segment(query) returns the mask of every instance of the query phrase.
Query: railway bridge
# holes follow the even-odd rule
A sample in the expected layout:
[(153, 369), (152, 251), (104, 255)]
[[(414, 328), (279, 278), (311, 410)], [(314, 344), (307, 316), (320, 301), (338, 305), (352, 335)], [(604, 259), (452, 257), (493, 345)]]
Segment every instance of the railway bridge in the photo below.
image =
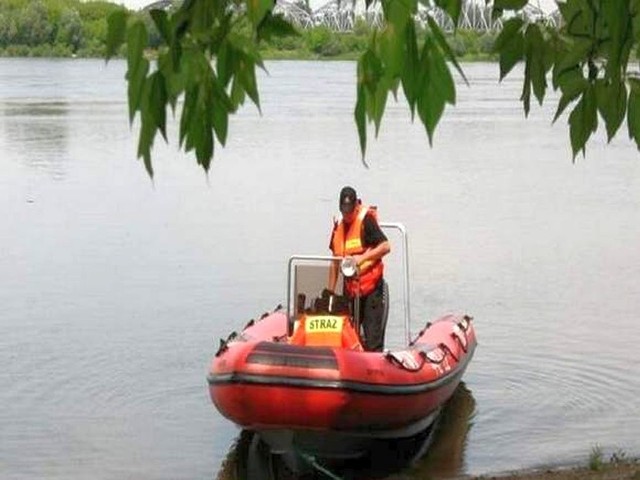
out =
[[(364, 0), (330, 0), (316, 8), (312, 8), (309, 0), (277, 0), (275, 12), (281, 14), (292, 23), (301, 28), (310, 28), (318, 26), (325, 26), (336, 31), (349, 31), (353, 29), (357, 20), (361, 19), (373, 26), (381, 26), (383, 22), (382, 9), (379, 2), (366, 9)], [(459, 22), (458, 28), (480, 31), (492, 31), (502, 27), (502, 18), (493, 19), (491, 15), (491, 7), (486, 5), (485, 0), (464, 0)], [(539, 2), (534, 2), (529, 3), (522, 11), (523, 16), (532, 21), (542, 21), (552, 26), (558, 26), (560, 21), (559, 11), (549, 12), (542, 8)], [(417, 21), (424, 24), (428, 15), (432, 16), (444, 31), (452, 31), (454, 27), (453, 23), (446, 13), (436, 7), (426, 7), (420, 4), (418, 13), (416, 17)], [(176, 4), (177, 0), (157, 0), (147, 5), (144, 10), (159, 9), (167, 9)]]

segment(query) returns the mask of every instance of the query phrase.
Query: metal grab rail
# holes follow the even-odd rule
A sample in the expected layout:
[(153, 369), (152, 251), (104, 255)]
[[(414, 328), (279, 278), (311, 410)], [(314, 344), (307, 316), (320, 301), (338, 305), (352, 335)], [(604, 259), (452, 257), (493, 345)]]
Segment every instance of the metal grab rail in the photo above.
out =
[(405, 318), (405, 329), (406, 343), (408, 346), (411, 340), (410, 324), (411, 326), (410, 303), (409, 270), (408, 241), (408, 236), (406, 228), (402, 223), (380, 223), (380, 227), (384, 229), (395, 229), (399, 231), (402, 236), (403, 251), (402, 252), (402, 260), (404, 276), (403, 281), (403, 299)]
[[(403, 237), (402, 246), (403, 244), (402, 253), (403, 256), (402, 263), (404, 273), (403, 284), (404, 325), (406, 341), (407, 346), (411, 341), (410, 320), (410, 299), (409, 276), (408, 241), (408, 237), (406, 229), (402, 223), (380, 223), (380, 227), (384, 229), (394, 229), (399, 231)], [(292, 280), (292, 269), (294, 262), (299, 261), (303, 262), (308, 261), (322, 261), (326, 262), (342, 260), (342, 257), (315, 255), (293, 255), (288, 260), (287, 283), (287, 317), (289, 324), (289, 333), (291, 329), (294, 319), (292, 316), (292, 308), (294, 300)]]

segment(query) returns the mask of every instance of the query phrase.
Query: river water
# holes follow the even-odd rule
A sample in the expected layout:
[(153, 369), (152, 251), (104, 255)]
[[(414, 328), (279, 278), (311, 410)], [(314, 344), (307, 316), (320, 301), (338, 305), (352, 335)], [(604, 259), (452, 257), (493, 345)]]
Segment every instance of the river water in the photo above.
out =
[[(413, 328), (447, 311), (473, 314), (480, 343), (453, 408), (454, 423), (437, 437), (431, 456), (405, 475), (411, 479), (491, 472), (584, 461), (596, 444), (606, 451), (640, 455), (640, 327), (640, 161), (624, 130), (609, 146), (600, 132), (582, 156), (572, 163), (565, 117), (552, 127), (553, 105), (536, 108), (525, 121), (519, 101), (519, 78), (497, 83), (497, 65), (465, 65), (471, 87), (459, 84), (458, 105), (445, 115), (430, 149), (422, 126), (412, 124), (405, 106), (390, 104), (377, 141), (370, 140), (366, 169), (361, 162), (354, 120), (354, 63), (269, 62), (269, 76), (261, 75), (262, 117), (251, 104), (232, 120), (227, 148), (218, 148), (208, 176), (177, 148), (176, 126), (171, 124), (169, 147), (159, 140), (154, 151), (155, 178), (151, 182), (135, 157), (137, 125), (129, 128), (122, 62), (0, 59), (0, 239), (0, 477), (9, 479), (226, 479), (239, 432), (214, 409), (207, 396), (206, 371), (219, 339), (285, 299), (287, 258), (294, 253), (325, 254), (340, 186), (352, 183), (366, 201), (377, 203), (382, 220), (403, 222), (409, 231)], [(399, 247), (388, 259), (392, 296), (402, 291), (397, 265)], [(402, 338), (401, 322), (390, 319), (391, 344)]]

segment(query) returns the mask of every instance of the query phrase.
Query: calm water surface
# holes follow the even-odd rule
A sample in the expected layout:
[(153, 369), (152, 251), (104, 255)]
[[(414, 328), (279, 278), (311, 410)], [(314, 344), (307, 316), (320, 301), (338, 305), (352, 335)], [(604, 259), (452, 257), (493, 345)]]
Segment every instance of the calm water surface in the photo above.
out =
[[(294, 253), (327, 254), (329, 228), (340, 186), (353, 183), (365, 199), (377, 203), (383, 220), (404, 222), (410, 232), (413, 325), (447, 312), (465, 312), (475, 316), (480, 344), (452, 413), (453, 424), (440, 435), (430, 456), (406, 478), (477, 474), (585, 460), (593, 446), (640, 455), (640, 326), (640, 158), (624, 133), (608, 147), (602, 135), (589, 145), (587, 158), (572, 164), (565, 118), (552, 128), (553, 105), (533, 111), (530, 119), (523, 120), (517, 80), (497, 84), (496, 65), (466, 65), (471, 87), (460, 86), (458, 106), (445, 117), (430, 150), (421, 125), (412, 125), (404, 107), (391, 105), (377, 141), (370, 141), (367, 170), (361, 165), (352, 113), (354, 102), (354, 63), (272, 63), (262, 83), (262, 118), (251, 105), (231, 122), (228, 148), (218, 150), (208, 177), (176, 147), (175, 124), (170, 147), (157, 143), (153, 183), (135, 157), (137, 127), (128, 129), (123, 63), (94, 61), (0, 60), (0, 404), (0, 470), (3, 479), (186, 479), (227, 478), (239, 432), (216, 412), (208, 400), (205, 375), (218, 338), (284, 300), (287, 257)], [(401, 291), (393, 253), (389, 261), (392, 293)], [(389, 333), (392, 344), (402, 338), (398, 320)]]

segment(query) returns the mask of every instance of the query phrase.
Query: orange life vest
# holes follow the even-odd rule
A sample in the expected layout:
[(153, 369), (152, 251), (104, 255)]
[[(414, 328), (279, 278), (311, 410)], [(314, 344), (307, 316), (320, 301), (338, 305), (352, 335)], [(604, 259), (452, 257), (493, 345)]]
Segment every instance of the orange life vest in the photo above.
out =
[[(364, 229), (364, 219), (368, 213), (372, 214), (375, 220), (377, 217), (377, 210), (373, 207), (359, 205), (356, 217), (349, 227), (346, 233), (344, 221), (340, 221), (334, 229), (331, 247), (334, 256), (341, 257), (358, 255), (364, 253), (366, 249), (363, 243)], [(382, 262), (379, 258), (378, 260), (365, 262), (359, 266), (359, 275), (349, 279), (345, 279), (345, 287), (348, 295), (355, 297), (356, 295), (365, 296), (372, 292), (382, 277), (384, 268)]]
[(342, 315), (340, 316), (328, 315), (302, 314), (295, 325), (293, 334), (289, 339), (289, 344), (311, 346), (322, 346), (339, 347), (361, 351), (363, 350), (360, 340), (349, 320), (347, 316)]

